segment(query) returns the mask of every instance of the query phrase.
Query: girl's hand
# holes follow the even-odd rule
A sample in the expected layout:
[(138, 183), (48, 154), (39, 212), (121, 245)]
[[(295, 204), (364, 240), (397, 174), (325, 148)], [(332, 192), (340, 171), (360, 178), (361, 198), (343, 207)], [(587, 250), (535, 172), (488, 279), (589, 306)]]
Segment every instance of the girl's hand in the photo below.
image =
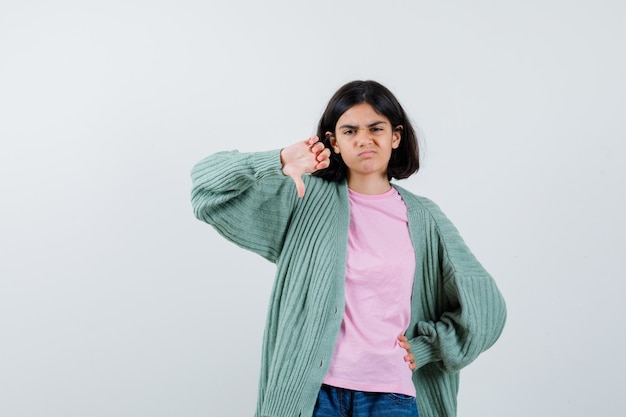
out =
[(416, 365), (414, 356), (411, 352), (410, 347), (410, 343), (409, 343), (407, 338), (403, 335), (398, 335), (399, 346), (407, 351), (407, 355), (404, 356), (404, 361), (408, 363), (409, 369), (412, 371), (416, 369)]
[(281, 150), (280, 156), (284, 174), (292, 178), (295, 183), (299, 199), (305, 195), (305, 186), (301, 177), (305, 174), (327, 168), (330, 163), (330, 150), (326, 148), (317, 136), (312, 136), (306, 140), (296, 143)]

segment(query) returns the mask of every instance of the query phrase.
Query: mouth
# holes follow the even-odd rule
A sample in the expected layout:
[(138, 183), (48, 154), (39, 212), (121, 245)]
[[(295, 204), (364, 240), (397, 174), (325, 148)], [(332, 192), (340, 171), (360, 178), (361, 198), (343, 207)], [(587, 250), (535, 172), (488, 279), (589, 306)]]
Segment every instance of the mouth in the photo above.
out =
[(366, 150), (358, 154), (359, 157), (365, 158), (373, 156), (375, 153), (375, 151), (371, 150)]

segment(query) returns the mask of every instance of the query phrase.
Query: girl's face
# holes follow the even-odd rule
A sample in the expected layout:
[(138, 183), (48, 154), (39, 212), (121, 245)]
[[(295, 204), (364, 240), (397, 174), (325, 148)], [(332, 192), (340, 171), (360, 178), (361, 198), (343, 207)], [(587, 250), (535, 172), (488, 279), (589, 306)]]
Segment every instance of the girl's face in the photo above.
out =
[(392, 126), (389, 120), (385, 116), (378, 114), (369, 103), (364, 102), (353, 106), (343, 113), (336, 123), (335, 134), (331, 136), (330, 143), (335, 153), (340, 154), (348, 169), (348, 177), (370, 177), (378, 179), (382, 177), (387, 181), (387, 167), (391, 156), (392, 150), (398, 148), (401, 138), (402, 126)]

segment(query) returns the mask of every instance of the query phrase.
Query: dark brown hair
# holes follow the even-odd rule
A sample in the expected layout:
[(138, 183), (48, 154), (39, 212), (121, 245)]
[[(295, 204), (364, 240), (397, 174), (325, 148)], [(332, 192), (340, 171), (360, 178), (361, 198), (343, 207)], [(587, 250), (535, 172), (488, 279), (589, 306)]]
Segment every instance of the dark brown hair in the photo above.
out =
[(388, 179), (403, 179), (408, 177), (419, 170), (419, 153), (417, 136), (404, 110), (395, 97), (387, 88), (377, 82), (370, 80), (366, 81), (353, 81), (342, 86), (331, 98), (318, 124), (317, 134), (324, 144), (331, 152), (331, 162), (328, 168), (314, 172), (312, 175), (331, 181), (343, 181), (347, 175), (347, 167), (339, 154), (335, 153), (325, 132), (330, 132), (334, 134), (337, 122), (343, 113), (357, 104), (366, 103), (370, 104), (377, 113), (389, 119), (392, 127), (402, 126), (400, 144), (398, 148), (393, 150), (390, 159), (387, 170)]

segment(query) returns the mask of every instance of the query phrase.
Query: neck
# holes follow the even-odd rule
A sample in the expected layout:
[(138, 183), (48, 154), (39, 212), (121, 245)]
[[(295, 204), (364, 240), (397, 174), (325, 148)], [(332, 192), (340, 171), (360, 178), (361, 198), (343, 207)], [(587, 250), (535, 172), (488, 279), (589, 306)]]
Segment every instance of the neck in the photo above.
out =
[(386, 176), (382, 177), (364, 177), (352, 175), (349, 174), (347, 180), (349, 189), (361, 194), (373, 195), (382, 194), (390, 190), (391, 185)]

